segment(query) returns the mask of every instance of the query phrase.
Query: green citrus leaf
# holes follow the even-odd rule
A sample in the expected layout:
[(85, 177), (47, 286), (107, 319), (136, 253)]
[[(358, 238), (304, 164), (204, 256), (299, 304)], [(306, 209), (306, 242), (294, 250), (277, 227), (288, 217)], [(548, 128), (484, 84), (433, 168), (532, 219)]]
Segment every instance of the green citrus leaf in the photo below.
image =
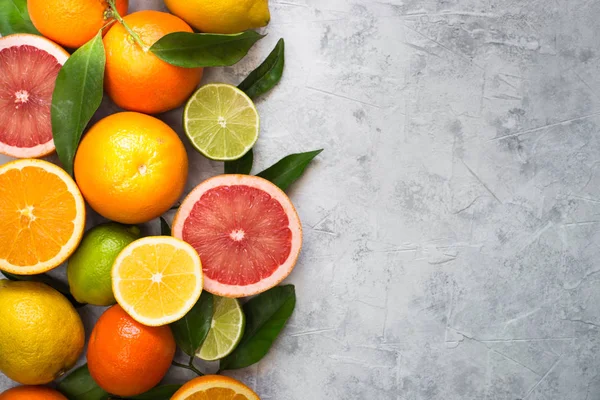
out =
[(242, 174), (249, 175), (251, 171), (253, 163), (253, 151), (251, 148), (244, 156), (237, 160), (232, 161), (228, 161), (224, 163), (224, 170), (225, 174)]
[(280, 39), (274, 49), (260, 66), (249, 74), (249, 76), (237, 87), (246, 93), (249, 97), (253, 99), (271, 90), (280, 80), (282, 76), (285, 62), (284, 58), (285, 44), (283, 39)]
[(283, 190), (285, 190), (302, 175), (306, 168), (315, 157), (323, 151), (323, 149), (302, 153), (292, 154), (285, 157), (272, 166), (257, 175), (272, 182)]
[(227, 370), (245, 368), (261, 360), (268, 352), (277, 337), (293, 312), (296, 302), (295, 289), (293, 285), (286, 285), (273, 288), (253, 298), (243, 305), (243, 309), (246, 316), (246, 329), (238, 347), (228, 356), (220, 361), (220, 370)]
[(103, 79), (106, 60), (101, 31), (94, 38), (74, 52), (61, 69), (57, 78), (52, 100), (52, 109), (51, 113), (53, 136), (58, 156), (66, 171), (71, 174), (73, 173), (73, 162), (78, 145), (84, 130), (101, 103), (103, 95)]
[(134, 400), (156, 400), (169, 399), (176, 392), (180, 389), (182, 385), (172, 384), (170, 385), (165, 385), (156, 387), (145, 393), (140, 395), (129, 398), (129, 399)]
[(236, 64), (245, 56), (253, 45), (265, 36), (251, 30), (236, 34), (220, 34), (177, 32), (166, 35), (157, 41), (149, 50), (166, 62), (178, 66), (187, 68), (229, 66)]
[(63, 379), (58, 385), (58, 390), (64, 394), (69, 400), (110, 400), (110, 395), (98, 386), (91, 376), (87, 364), (86, 364), (75, 370)]
[(203, 290), (201, 297), (191, 310), (180, 320), (170, 325), (177, 344), (182, 351), (191, 356), (195, 356), (196, 353), (200, 348), (206, 338), (212, 322), (214, 304), (213, 295)]
[(167, 221), (162, 217), (160, 217), (161, 233), (162, 236), (171, 236), (171, 229)]
[(27, 8), (27, 0), (0, 0), (0, 35), (4, 36), (16, 33), (25, 33), (40, 34), (34, 26), (29, 16)]
[(50, 276), (45, 274), (31, 275), (21, 275), (11, 274), (0, 270), (0, 274), (4, 275), (8, 279), (12, 281), (31, 281), (44, 283), (58, 291), (62, 294), (77, 308), (85, 306), (84, 304), (77, 302), (71, 294), (67, 285), (60, 281)]

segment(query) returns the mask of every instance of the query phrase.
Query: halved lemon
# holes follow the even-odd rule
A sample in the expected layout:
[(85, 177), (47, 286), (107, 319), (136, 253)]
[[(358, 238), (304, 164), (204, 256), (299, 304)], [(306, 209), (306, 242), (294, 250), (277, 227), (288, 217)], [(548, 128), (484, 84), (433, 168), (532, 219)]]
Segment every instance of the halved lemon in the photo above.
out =
[(227, 376), (215, 375), (207, 375), (192, 380), (181, 387), (171, 398), (171, 400), (207, 400), (211, 399), (234, 400), (260, 400), (257, 394), (241, 382)]
[(162, 236), (158, 237), (146, 237), (133, 242), (123, 249), (115, 261), (112, 271), (113, 291), (116, 299), (119, 304), (133, 319), (147, 326), (161, 326), (177, 321), (187, 314), (199, 298), (203, 287), (203, 278), (201, 262), (199, 257), (194, 248), (181, 240), (171, 237)]
[(70, 256), (78, 245), (82, 237), (85, 225), (85, 205), (82, 195), (72, 178), (61, 168), (44, 160), (23, 159), (0, 166), (0, 270), (16, 274), (25, 275), (40, 274), (58, 266)]

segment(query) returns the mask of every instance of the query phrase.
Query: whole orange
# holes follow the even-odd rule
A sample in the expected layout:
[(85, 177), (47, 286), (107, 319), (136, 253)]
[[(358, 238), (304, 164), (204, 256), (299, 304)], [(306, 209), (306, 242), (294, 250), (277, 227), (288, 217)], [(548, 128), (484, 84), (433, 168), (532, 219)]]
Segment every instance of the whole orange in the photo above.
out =
[[(46, 37), (64, 46), (72, 48), (78, 48), (93, 38), (102, 27), (114, 20), (106, 13), (109, 9), (108, 3), (104, 0), (28, 0), (27, 4), (29, 15), (35, 27)], [(126, 15), (128, 8), (128, 0), (116, 0), (117, 9), (120, 15)]]
[(123, 109), (151, 114), (164, 112), (176, 108), (185, 102), (199, 83), (203, 73), (203, 68), (184, 68), (171, 65), (161, 60), (147, 49), (166, 34), (177, 32), (192, 32), (190, 26), (180, 18), (168, 13), (147, 10), (133, 13), (124, 18), (125, 23), (136, 33), (143, 43), (144, 49), (131, 36), (121, 24), (114, 24), (104, 38), (106, 52), (105, 89), (114, 102)]
[(74, 161), (74, 172), (77, 183), (85, 199), (94, 210), (108, 219), (127, 224), (136, 224), (146, 222), (163, 214), (178, 200), (184, 190), (188, 171), (188, 160), (184, 145), (178, 135), (166, 124), (152, 116), (131, 112), (124, 112), (111, 115), (101, 120), (92, 127), (81, 142)]
[(144, 326), (133, 319), (119, 306), (115, 305), (107, 310), (99, 319), (91, 334), (87, 355), (88, 366), (91, 376), (101, 388), (112, 394), (124, 397), (135, 396), (148, 391), (159, 383), (167, 372), (175, 355), (176, 345), (174, 338), (169, 326), (153, 327)]
[(67, 398), (57, 391), (43, 386), (20, 386), (8, 390), (0, 394), (0, 400), (67, 400)]

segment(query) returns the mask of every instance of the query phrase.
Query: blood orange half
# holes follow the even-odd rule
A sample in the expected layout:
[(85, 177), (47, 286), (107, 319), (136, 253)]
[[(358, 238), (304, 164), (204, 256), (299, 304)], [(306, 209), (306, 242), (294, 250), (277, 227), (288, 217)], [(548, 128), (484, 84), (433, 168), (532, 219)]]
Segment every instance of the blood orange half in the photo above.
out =
[(50, 117), (52, 95), (59, 70), (70, 55), (58, 45), (43, 37), (30, 34), (15, 34), (0, 38), (0, 153), (19, 158), (32, 158), (41, 157), (54, 151), (55, 147), (52, 137), (51, 115)]
[(260, 177), (244, 175), (221, 175), (205, 181), (196, 187), (183, 202), (173, 222), (173, 235), (191, 244), (200, 255), (204, 274), (204, 289), (214, 294), (227, 297), (245, 297), (263, 292), (277, 285), (290, 274), (296, 263), (302, 244), (302, 227), (295, 208), (285, 193), (272, 183)]

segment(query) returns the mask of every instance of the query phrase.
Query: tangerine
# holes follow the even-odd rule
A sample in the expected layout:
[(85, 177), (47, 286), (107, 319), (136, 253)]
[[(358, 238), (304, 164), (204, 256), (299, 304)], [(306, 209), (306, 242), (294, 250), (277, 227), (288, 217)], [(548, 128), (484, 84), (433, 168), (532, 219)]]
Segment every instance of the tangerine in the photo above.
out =
[(134, 396), (144, 393), (158, 384), (166, 374), (175, 355), (176, 345), (174, 338), (169, 326), (151, 327), (140, 324), (128, 315), (118, 304), (107, 310), (99, 319), (91, 334), (87, 354), (88, 365), (91, 376), (101, 388), (112, 394), (124, 397)]
[(59, 392), (49, 388), (41, 386), (19, 386), (8, 390), (0, 394), (0, 400), (67, 400), (67, 398)]

